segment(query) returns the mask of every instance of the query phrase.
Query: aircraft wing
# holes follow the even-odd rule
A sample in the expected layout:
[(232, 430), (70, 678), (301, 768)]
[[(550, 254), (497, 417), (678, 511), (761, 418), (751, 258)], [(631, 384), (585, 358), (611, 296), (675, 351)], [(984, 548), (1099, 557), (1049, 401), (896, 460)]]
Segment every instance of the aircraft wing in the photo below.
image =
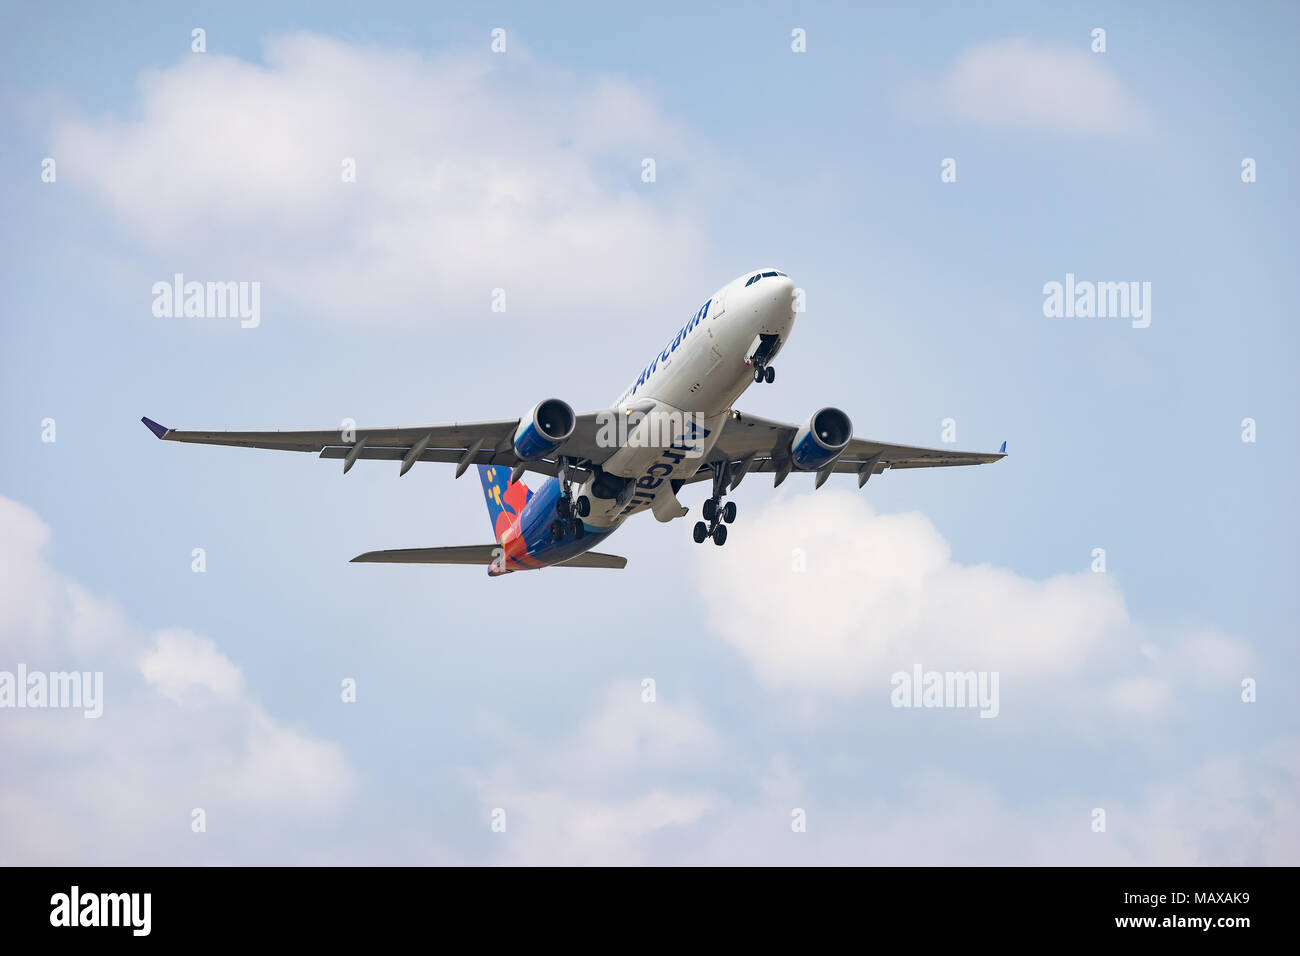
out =
[[(141, 421), (161, 440), (316, 453), (322, 458), (343, 460), (346, 473), (358, 459), (400, 461), (402, 475), (417, 461), (456, 463), (458, 476), (472, 464), (496, 464), (510, 467), (525, 464), (528, 470), (554, 475), (557, 471), (556, 454), (599, 465), (615, 450), (597, 446), (599, 411), (576, 416), (573, 436), (552, 455), (523, 463), (513, 450), (513, 438), (519, 419), (428, 425), (351, 429), (346, 438), (342, 429), (289, 431), (181, 430), (167, 428), (146, 417)], [(569, 471), (576, 477), (586, 477), (580, 467)]]
[[(776, 485), (791, 471), (788, 455), (791, 440), (800, 427), (734, 411), (725, 421), (723, 431), (700, 470), (689, 481), (705, 480), (713, 474), (708, 466), (721, 460), (732, 464), (732, 488), (749, 472), (771, 472), (777, 474)], [(942, 467), (991, 463), (1005, 457), (1005, 441), (998, 453), (981, 453), (898, 445), (854, 437), (839, 458), (816, 473), (818, 487), (831, 473), (856, 473), (860, 487), (873, 475), (890, 468)]]

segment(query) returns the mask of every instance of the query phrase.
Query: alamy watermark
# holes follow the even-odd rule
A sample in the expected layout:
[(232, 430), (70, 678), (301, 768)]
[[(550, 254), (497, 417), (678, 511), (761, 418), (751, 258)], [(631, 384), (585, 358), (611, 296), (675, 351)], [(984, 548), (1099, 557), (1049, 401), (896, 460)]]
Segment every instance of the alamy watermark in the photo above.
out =
[(1049, 318), (1129, 318), (1133, 328), (1147, 328), (1151, 322), (1151, 283), (1134, 281), (1109, 282), (1077, 281), (1074, 273), (1066, 273), (1065, 282), (1050, 281), (1043, 285), (1043, 315)]
[(648, 448), (665, 449), (672, 448), (684, 451), (684, 458), (699, 458), (704, 453), (704, 439), (709, 433), (705, 426), (706, 417), (701, 413), (674, 410), (666, 411), (656, 409), (649, 412), (608, 410), (598, 413), (596, 417), (597, 428), (596, 445), (601, 448)]
[(175, 273), (171, 282), (164, 281), (154, 282), (151, 291), (153, 296), (152, 313), (157, 318), (240, 318), (241, 328), (256, 328), (260, 323), (260, 281), (201, 282), (185, 280), (183, 273)]
[(50, 897), (51, 910), (49, 920), (52, 927), (93, 927), (130, 928), (134, 937), (148, 936), (151, 931), (151, 892), (100, 893), (83, 892), (78, 885), (72, 885), (68, 893), (57, 893)]
[(976, 671), (958, 672), (923, 671), (921, 664), (917, 663), (912, 672), (898, 671), (891, 676), (891, 705), (897, 708), (964, 708), (979, 709), (981, 718), (995, 718), (999, 712), (999, 672)]
[(103, 714), (103, 672), (28, 672), (26, 664), (19, 664), (16, 673), (0, 669), (0, 708), (29, 709), (81, 709), (86, 719), (97, 719)]

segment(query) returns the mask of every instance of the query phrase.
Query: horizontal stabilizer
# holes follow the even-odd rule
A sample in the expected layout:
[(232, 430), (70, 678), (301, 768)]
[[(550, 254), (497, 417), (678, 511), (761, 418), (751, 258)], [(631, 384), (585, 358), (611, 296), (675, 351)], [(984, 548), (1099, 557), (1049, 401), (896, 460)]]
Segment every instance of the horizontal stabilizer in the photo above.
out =
[[(489, 565), (501, 548), (498, 544), (401, 549), (366, 552), (352, 559), (352, 563), (437, 564), (477, 565), (484, 566)], [(627, 561), (625, 557), (594, 552), (586, 552), (555, 567), (625, 568)]]
[(387, 550), (366, 552), (352, 559), (353, 563), (444, 564), (488, 565), (501, 547), (496, 544), (479, 545), (457, 546)]
[(622, 569), (627, 566), (627, 557), (592, 551), (587, 551), (554, 567), (577, 567)]

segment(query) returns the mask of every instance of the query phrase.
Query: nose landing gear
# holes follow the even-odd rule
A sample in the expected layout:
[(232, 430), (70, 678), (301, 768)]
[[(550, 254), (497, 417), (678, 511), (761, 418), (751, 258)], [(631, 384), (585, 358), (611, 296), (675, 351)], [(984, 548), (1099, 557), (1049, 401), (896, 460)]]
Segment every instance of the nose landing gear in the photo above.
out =
[(730, 473), (730, 462), (716, 462), (711, 466), (713, 471), (713, 495), (703, 503), (702, 512), (704, 520), (696, 523), (693, 529), (693, 538), (696, 543), (702, 543), (707, 538), (712, 538), (716, 546), (724, 545), (728, 533), (726, 525), (734, 522), (737, 512), (736, 503), (730, 502), (722, 503)]
[(773, 383), (775, 376), (774, 370), (769, 366), (770, 360), (775, 356), (780, 344), (779, 336), (774, 333), (760, 333), (751, 344), (748, 361), (753, 367), (754, 371), (753, 375), (755, 383)]

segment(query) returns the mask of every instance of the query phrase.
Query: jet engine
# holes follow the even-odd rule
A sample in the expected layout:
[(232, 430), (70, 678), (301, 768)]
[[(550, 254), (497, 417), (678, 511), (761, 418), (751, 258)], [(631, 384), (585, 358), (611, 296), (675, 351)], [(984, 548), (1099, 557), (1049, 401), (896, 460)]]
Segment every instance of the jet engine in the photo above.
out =
[(833, 407), (826, 407), (816, 412), (810, 419), (808, 424), (800, 428), (791, 441), (790, 457), (795, 467), (807, 471), (818, 470), (836, 459), (846, 448), (852, 437), (852, 425), (845, 412)]
[(557, 449), (571, 437), (575, 429), (576, 416), (571, 406), (558, 399), (548, 399), (539, 403), (525, 416), (521, 418), (513, 439), (514, 451), (521, 461), (531, 461), (544, 457)]

